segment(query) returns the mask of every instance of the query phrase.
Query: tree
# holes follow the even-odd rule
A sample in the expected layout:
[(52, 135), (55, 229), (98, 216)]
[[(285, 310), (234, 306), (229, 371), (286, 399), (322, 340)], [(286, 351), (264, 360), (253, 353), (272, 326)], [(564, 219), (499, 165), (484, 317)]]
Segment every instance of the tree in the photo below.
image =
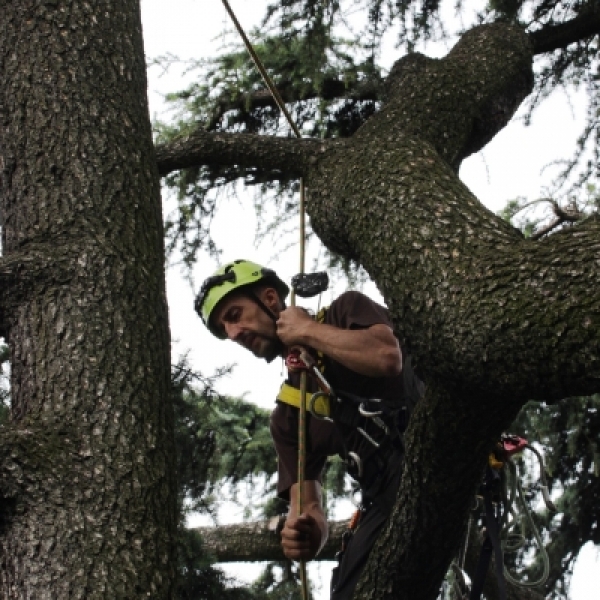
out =
[[(302, 9), (309, 34), (333, 16), (337, 3), (293, 2), (271, 8), (283, 25), (279, 39), (265, 48), (291, 48), (286, 72), (277, 79), (301, 124), (337, 138), (296, 140), (264, 135), (277, 132), (281, 123), (267, 95), (253, 81), (239, 94), (248, 72), (239, 54), (223, 56), (219, 74), (237, 73), (238, 96), (229, 96), (226, 76), (212, 89), (214, 104), (204, 102), (203, 89), (189, 90), (180, 96), (205, 119), (185, 123), (180, 135), (158, 147), (160, 171), (180, 192), (185, 210), (174, 226), (184, 232), (195, 207), (209, 214), (216, 208), (206, 190), (238, 177), (265, 185), (271, 181), (290, 190), (301, 175), (309, 188), (307, 207), (314, 231), (333, 253), (361, 264), (378, 285), (429, 386), (427, 397), (414, 413), (409, 432), (408, 458), (393, 524), (372, 555), (372, 564), (358, 593), (361, 598), (433, 597), (464, 530), (468, 506), (492, 443), (530, 398), (552, 404), (566, 397), (590, 395), (598, 391), (597, 307), (587, 291), (599, 283), (593, 256), (598, 247), (598, 217), (582, 214), (577, 223), (539, 241), (527, 237), (484, 209), (456, 177), (462, 160), (488, 143), (536, 87), (538, 96), (550, 87), (549, 72), (562, 84), (577, 70), (592, 81), (597, 64), (598, 10), (594, 4), (579, 3), (571, 10), (557, 2), (494, 4), (481, 21), (493, 21), (466, 32), (445, 59), (435, 61), (414, 53), (399, 60), (384, 81), (378, 83), (372, 61), (350, 66), (359, 76), (346, 85), (340, 69), (334, 78), (324, 69), (312, 79), (298, 67), (310, 46), (315, 64), (339, 50), (322, 35), (323, 46), (299, 39), (297, 55), (291, 41), (301, 37), (293, 11)], [(535, 55), (550, 56), (547, 71), (532, 68)], [(287, 55), (278, 51), (270, 67), (278, 75), (276, 60)], [(522, 22), (527, 9), (532, 16), (529, 26)], [(190, 168), (177, 176), (171, 174), (175, 169)], [(196, 240), (207, 243), (204, 230)], [(336, 80), (338, 92), (329, 95)], [(292, 85), (304, 80), (304, 88)]]
[[(494, 7), (502, 20), (467, 32), (445, 60), (434, 61), (413, 53), (399, 61), (385, 81), (385, 95), (365, 105), (353, 98), (356, 110), (337, 108), (344, 138), (316, 140), (206, 132), (202, 127), (153, 151), (145, 95), (145, 78), (138, 2), (102, 0), (92, 5), (63, 0), (42, 3), (19, 0), (4, 3), (0, 50), (1, 93), (2, 235), (0, 334), (9, 341), (11, 365), (11, 422), (0, 429), (0, 478), (2, 593), (3, 597), (169, 598), (174, 592), (176, 505), (172, 414), (169, 393), (169, 357), (158, 175), (191, 166), (206, 179), (189, 178), (192, 189), (221, 177), (245, 175), (256, 182), (279, 180), (293, 189), (297, 176), (305, 176), (310, 190), (308, 209), (316, 233), (333, 251), (364, 266), (382, 290), (397, 325), (427, 377), (428, 394), (411, 419), (404, 479), (392, 527), (375, 551), (360, 598), (432, 598), (460, 539), (470, 501), (491, 444), (529, 398), (550, 402), (599, 391), (598, 300), (588, 294), (598, 286), (598, 218), (590, 217), (537, 243), (481, 207), (455, 175), (464, 157), (484, 146), (507, 121), (533, 87), (532, 55), (573, 43), (581, 53), (559, 53), (570, 66), (588, 68), (595, 57), (599, 17), (596, 3), (578, 3), (565, 12), (565, 27), (553, 22), (557, 2), (543, 2), (528, 34), (522, 25), (503, 22), (526, 4)], [(297, 4), (311, 11), (308, 31), (324, 41), (312, 64), (316, 65), (329, 50), (322, 26), (335, 4), (308, 1)], [(261, 125), (250, 110), (223, 114), (242, 117), (259, 130)], [(416, 24), (426, 24), (431, 7), (426, 4)], [(382, 5), (375, 1), (372, 13), (380, 20)]]
[(159, 184), (146, 99), (146, 78), (138, 1), (131, 0), (94, 2), (13, 0), (1, 2), (0, 53), (0, 123), (2, 258), (0, 262), (0, 334), (9, 342), (11, 371), (11, 420), (0, 429), (0, 511), (3, 517), (0, 538), (0, 595), (4, 598), (168, 598), (173, 594), (175, 569), (176, 502), (172, 407), (169, 402), (169, 336), (164, 284), (164, 247)]

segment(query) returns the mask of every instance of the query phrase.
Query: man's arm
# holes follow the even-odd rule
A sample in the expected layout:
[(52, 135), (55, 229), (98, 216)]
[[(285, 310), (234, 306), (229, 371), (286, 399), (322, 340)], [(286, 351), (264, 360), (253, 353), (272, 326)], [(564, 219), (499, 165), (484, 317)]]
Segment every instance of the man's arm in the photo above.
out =
[(277, 324), (277, 335), (286, 346), (290, 347), (296, 345), (311, 347), (355, 372), (371, 377), (397, 376), (402, 371), (402, 356), (398, 342), (391, 328), (383, 324), (377, 324), (365, 329), (343, 329), (315, 321), (300, 307), (290, 307), (281, 312)]
[(303, 482), (303, 509), (302, 514), (298, 516), (298, 484), (293, 484), (290, 490), (290, 508), (283, 528), (281, 532), (281, 541), (283, 550), (286, 557), (293, 560), (312, 560), (318, 553), (326, 542), (328, 534), (327, 521), (321, 503), (321, 486), (319, 482), (312, 480), (308, 480)]

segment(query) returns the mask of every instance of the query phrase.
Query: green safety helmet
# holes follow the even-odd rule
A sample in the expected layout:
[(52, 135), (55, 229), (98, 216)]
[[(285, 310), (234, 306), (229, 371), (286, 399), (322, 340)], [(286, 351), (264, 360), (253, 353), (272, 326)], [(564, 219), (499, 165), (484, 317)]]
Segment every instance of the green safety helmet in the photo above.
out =
[(218, 303), (232, 292), (259, 283), (271, 284), (276, 290), (283, 302), (289, 293), (289, 287), (279, 278), (275, 272), (256, 263), (244, 259), (234, 261), (220, 268), (211, 276), (204, 281), (195, 300), (195, 309), (210, 332), (220, 339), (226, 339), (225, 335), (211, 324), (210, 318)]

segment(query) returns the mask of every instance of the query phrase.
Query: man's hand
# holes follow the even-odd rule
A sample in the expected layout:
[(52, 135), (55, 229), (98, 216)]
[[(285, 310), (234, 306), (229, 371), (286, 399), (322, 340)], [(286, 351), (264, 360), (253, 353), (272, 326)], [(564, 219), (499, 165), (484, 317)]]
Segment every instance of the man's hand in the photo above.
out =
[(298, 516), (298, 483), (293, 484), (290, 489), (290, 509), (281, 533), (281, 542), (283, 551), (286, 557), (293, 560), (311, 560), (317, 555), (327, 538), (327, 521), (321, 505), (321, 487), (319, 482), (314, 480), (305, 480), (303, 488), (303, 513)]
[(368, 377), (389, 377), (399, 375), (402, 369), (402, 355), (398, 342), (391, 328), (384, 324), (376, 324), (367, 328), (345, 329), (315, 321), (305, 310), (299, 307), (290, 307), (281, 312), (276, 323), (277, 335), (284, 345), (289, 349), (296, 345), (311, 348), (340, 363), (349, 369)]
[(289, 559), (298, 561), (303, 560), (312, 560), (318, 552), (322, 543), (322, 532), (321, 528), (315, 519), (311, 515), (303, 514), (297, 517), (288, 517), (281, 532), (281, 542), (284, 554)]
[(307, 313), (305, 309), (298, 307), (289, 307), (281, 312), (276, 323), (277, 329), (277, 335), (284, 345), (289, 347), (295, 344), (304, 344), (308, 329), (316, 323), (311, 316)]

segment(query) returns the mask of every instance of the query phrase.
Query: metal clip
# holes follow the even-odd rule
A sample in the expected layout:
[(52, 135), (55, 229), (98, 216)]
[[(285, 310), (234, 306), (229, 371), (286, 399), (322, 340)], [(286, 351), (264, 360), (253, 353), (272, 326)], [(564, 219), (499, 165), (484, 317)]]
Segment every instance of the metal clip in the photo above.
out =
[(369, 434), (367, 434), (362, 428), (358, 427), (355, 429), (368, 440), (371, 444), (377, 448), (379, 448), (381, 444), (377, 443)]
[(320, 398), (324, 398), (329, 400), (329, 395), (324, 392), (319, 391), (313, 394), (310, 399), (308, 405), (308, 410), (313, 417), (319, 420), (333, 422), (333, 419), (326, 415), (317, 412), (315, 408), (316, 403)]
[(352, 459), (354, 462), (357, 468), (357, 476), (355, 477), (359, 478), (362, 477), (363, 471), (362, 466), (362, 462), (359, 456), (354, 452), (348, 452), (348, 457)]
[(362, 417), (372, 418), (381, 415), (384, 411), (370, 411), (365, 408), (365, 404), (371, 402), (380, 403), (383, 401), (380, 399), (371, 399), (360, 403), (358, 410)]
[(383, 420), (378, 417), (383, 414), (383, 411), (370, 411), (366, 409), (365, 404), (369, 402), (375, 402), (380, 403), (383, 401), (380, 399), (373, 399), (360, 403), (358, 410), (360, 415), (366, 418), (370, 419), (387, 434), (389, 434), (389, 430), (387, 426)]

